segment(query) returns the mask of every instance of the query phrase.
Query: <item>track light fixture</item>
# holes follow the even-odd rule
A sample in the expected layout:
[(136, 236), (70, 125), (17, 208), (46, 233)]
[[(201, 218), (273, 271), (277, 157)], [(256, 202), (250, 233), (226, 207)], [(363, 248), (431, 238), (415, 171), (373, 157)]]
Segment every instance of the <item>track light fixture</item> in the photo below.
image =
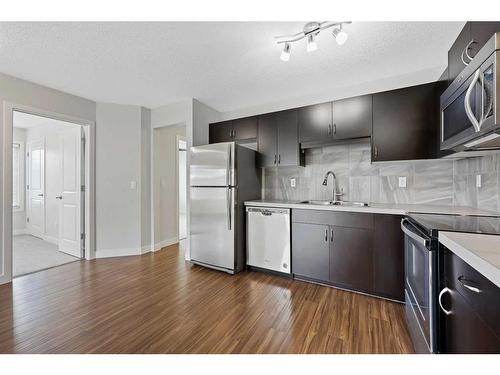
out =
[(288, 61), (290, 58), (290, 48), (291, 48), (289, 43), (285, 43), (283, 50), (281, 54), (280, 59), (283, 61)]
[(287, 62), (290, 58), (291, 43), (295, 42), (307, 37), (307, 52), (315, 51), (317, 49), (316, 36), (323, 30), (333, 28), (332, 34), (338, 45), (342, 45), (347, 41), (348, 37), (347, 33), (343, 29), (343, 25), (352, 23), (351, 21), (333, 22), (326, 21), (324, 22), (310, 22), (304, 25), (303, 29), (301, 32), (291, 35), (276, 36), (275, 38), (278, 44), (284, 44), (284, 48), (281, 54), (280, 59)]

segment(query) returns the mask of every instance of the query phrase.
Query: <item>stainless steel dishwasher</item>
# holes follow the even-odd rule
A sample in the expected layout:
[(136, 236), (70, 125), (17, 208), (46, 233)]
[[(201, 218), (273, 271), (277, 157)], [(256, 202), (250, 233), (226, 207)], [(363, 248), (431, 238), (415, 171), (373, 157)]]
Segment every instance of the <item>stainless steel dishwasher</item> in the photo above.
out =
[(246, 207), (247, 219), (247, 265), (254, 267), (290, 274), (291, 270), (290, 260), (291, 256), (290, 233), (290, 209), (280, 208), (254, 207)]

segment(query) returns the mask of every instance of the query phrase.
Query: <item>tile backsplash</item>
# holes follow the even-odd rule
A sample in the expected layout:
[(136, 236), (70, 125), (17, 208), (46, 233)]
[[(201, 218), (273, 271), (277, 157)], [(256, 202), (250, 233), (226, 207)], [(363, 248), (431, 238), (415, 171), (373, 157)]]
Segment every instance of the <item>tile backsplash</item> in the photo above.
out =
[[(306, 150), (306, 167), (263, 168), (263, 199), (293, 200), (332, 199), (332, 177), (329, 177), (328, 186), (323, 186), (322, 182), (326, 171), (331, 170), (337, 175), (337, 187), (344, 192), (343, 200), (362, 201), (373, 203), (407, 203), (441, 205), (461, 205), (496, 211), (500, 211), (500, 154), (492, 154), (475, 158), (430, 160), (403, 162), (370, 163), (370, 144), (352, 144), (329, 146)], [(406, 177), (406, 187), (399, 187), (399, 177)], [(481, 187), (476, 186), (477, 175), (481, 176)], [(291, 187), (291, 178), (296, 178), (296, 187)]]

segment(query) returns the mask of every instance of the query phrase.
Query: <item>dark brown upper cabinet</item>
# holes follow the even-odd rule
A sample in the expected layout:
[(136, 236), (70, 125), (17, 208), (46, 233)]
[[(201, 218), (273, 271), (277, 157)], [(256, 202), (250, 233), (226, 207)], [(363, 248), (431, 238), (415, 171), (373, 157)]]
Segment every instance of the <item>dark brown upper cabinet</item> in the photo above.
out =
[(333, 138), (337, 140), (357, 138), (367, 137), (371, 136), (372, 120), (372, 95), (365, 95), (346, 99), (338, 100), (334, 102), (333, 119)]
[(245, 118), (209, 124), (209, 143), (214, 143), (234, 141), (253, 139), (257, 139), (257, 117), (254, 116)]
[(299, 141), (303, 146), (309, 143), (320, 143), (331, 138), (333, 117), (332, 112), (332, 103), (328, 102), (300, 108), (298, 110)]
[(304, 165), (304, 156), (300, 151), (298, 139), (298, 127), (297, 110), (293, 109), (259, 116), (258, 121), (258, 163), (260, 167), (279, 166), (297, 166)]
[(233, 121), (225, 121), (223, 122), (213, 123), (209, 125), (209, 143), (213, 143), (226, 142), (233, 141)]
[(439, 82), (421, 85), (373, 94), (373, 108), (372, 149), (372, 161), (387, 161), (429, 159), (436, 157), (438, 149), (439, 109)]
[(254, 117), (250, 117), (239, 119), (233, 120), (233, 140), (242, 140), (253, 139), (257, 137), (257, 117), (253, 116)]
[[(500, 32), (500, 22), (483, 22), (476, 21), (472, 22), (467, 22), (458, 36), (448, 53), (448, 78), (450, 83), (458, 77), (467, 64), (477, 53), (492, 36), (496, 32)], [(466, 76), (461, 79), (467, 78)]]

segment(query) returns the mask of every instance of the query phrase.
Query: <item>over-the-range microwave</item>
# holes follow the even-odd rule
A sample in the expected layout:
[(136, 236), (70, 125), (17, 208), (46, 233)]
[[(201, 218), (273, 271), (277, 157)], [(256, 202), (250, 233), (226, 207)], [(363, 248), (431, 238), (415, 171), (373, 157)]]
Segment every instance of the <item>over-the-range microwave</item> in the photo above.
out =
[(457, 78), (452, 83), (440, 97), (441, 131), (441, 150), (470, 151), (500, 149), (500, 95), (499, 68), (500, 58), (500, 32), (494, 34)]

